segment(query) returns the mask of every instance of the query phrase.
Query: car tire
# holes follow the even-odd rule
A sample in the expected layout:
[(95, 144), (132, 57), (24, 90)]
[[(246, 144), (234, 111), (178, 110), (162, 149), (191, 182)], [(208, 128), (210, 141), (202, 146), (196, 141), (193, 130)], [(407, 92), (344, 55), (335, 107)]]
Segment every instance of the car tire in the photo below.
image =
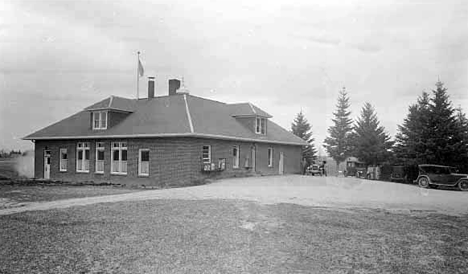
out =
[(430, 185), (429, 180), (427, 177), (422, 177), (418, 179), (418, 183), (419, 187), (424, 188), (429, 188)]
[(468, 191), (468, 180), (463, 180), (459, 182), (458, 185), (459, 189), (462, 191)]

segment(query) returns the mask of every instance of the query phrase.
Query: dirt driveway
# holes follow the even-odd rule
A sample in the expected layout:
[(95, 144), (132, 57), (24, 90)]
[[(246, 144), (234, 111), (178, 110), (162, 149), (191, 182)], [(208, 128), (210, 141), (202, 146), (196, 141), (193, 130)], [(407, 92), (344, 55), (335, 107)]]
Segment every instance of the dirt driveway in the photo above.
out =
[(182, 199), (187, 200), (210, 199), (240, 199), (254, 201), (265, 204), (286, 203), (292, 203), (307, 206), (342, 208), (366, 208), (408, 212), (414, 211), (437, 212), (453, 215), (461, 215), (468, 214), (468, 192), (464, 192), (448, 190), (426, 189), (421, 189), (416, 186), (396, 183), (373, 181), (352, 178), (332, 177), (316, 177), (293, 175), (277, 176), (225, 179), (211, 184), (193, 187), (146, 191), (115, 195), (62, 200), (49, 202), (31, 203), (27, 204), (22, 207), (11, 208), (0, 210), (0, 215), (6, 215), (20, 212), (36, 210), (44, 210), (111, 202), (162, 199)]

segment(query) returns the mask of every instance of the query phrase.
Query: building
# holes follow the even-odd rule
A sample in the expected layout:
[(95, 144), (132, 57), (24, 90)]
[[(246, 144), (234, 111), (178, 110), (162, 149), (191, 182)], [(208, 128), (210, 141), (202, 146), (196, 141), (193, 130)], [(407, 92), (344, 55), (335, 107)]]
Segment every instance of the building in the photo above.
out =
[(113, 96), (96, 103), (73, 115), (25, 137), (24, 140), (32, 140), (35, 145), (35, 177), (54, 180), (108, 182), (127, 184), (160, 186), (181, 185), (188, 185), (208, 177), (227, 177), (254, 174), (264, 175), (290, 173), (301, 173), (301, 149), (306, 142), (269, 120), (272, 116), (251, 103), (228, 104), (198, 97), (188, 94), (177, 79), (169, 79), (169, 92), (168, 96), (154, 97), (154, 78), (149, 77), (148, 98), (140, 99), (130, 99)]

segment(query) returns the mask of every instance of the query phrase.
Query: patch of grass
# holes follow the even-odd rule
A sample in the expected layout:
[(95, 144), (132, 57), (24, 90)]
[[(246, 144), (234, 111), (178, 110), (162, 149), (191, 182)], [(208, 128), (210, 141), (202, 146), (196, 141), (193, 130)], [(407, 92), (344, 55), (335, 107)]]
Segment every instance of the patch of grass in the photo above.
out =
[(0, 184), (0, 210), (2, 207), (1, 200), (9, 201), (13, 201), (17, 203), (32, 202), (40, 202), (74, 198), (79, 198), (119, 194), (128, 193), (138, 191), (143, 191), (140, 189), (133, 189), (110, 186), (81, 186), (59, 185), (50, 185), (46, 184), (42, 185), (38, 184), (33, 185), (9, 184), (4, 185)]
[(421, 214), (414, 215), (392, 214), (380, 211), (351, 210), (347, 212), (341, 212), (287, 204), (264, 206), (252, 202), (211, 200), (197, 201), (169, 200), (148, 201), (102, 204), (58, 210), (22, 213), (0, 217), (0, 273), (464, 273), (468, 267), (468, 221), (466, 217), (455, 217)]

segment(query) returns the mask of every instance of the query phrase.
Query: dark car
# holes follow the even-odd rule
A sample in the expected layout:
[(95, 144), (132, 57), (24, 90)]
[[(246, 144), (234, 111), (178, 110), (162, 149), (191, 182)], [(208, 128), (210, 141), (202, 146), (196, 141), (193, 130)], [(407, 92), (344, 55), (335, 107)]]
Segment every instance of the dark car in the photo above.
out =
[(392, 166), (392, 172), (390, 176), (390, 181), (394, 182), (411, 183), (417, 179), (419, 175), (419, 167), (416, 165), (400, 165), (396, 166)]
[(433, 186), (448, 186), (457, 187), (463, 191), (468, 191), (468, 175), (456, 173), (456, 169), (452, 167), (439, 165), (434, 165), (424, 164), (422, 165), (418, 165), (419, 171), (419, 175), (416, 180), (419, 186), (423, 188), (427, 188)]
[(315, 164), (313, 164), (309, 166), (306, 171), (306, 174), (309, 175), (315, 176), (316, 175), (322, 176), (322, 172), (319, 165)]

